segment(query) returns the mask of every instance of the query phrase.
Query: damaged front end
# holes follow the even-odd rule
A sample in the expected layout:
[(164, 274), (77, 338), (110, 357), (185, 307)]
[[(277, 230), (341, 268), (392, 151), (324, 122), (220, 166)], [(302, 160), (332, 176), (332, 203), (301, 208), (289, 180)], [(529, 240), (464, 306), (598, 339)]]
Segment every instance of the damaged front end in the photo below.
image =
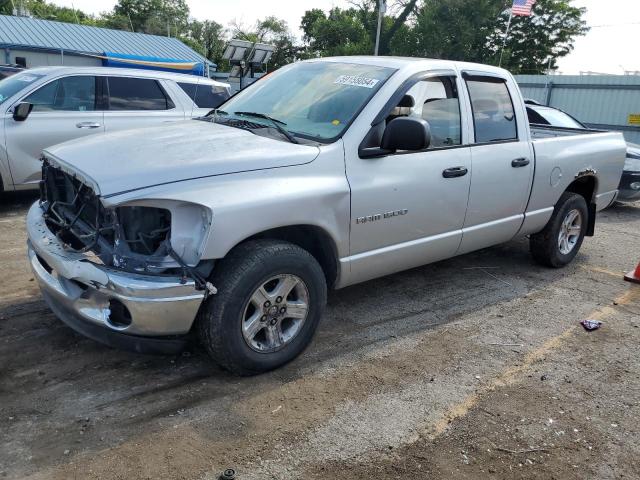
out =
[(43, 161), (40, 204), (47, 227), (63, 244), (65, 249), (83, 254), (87, 261), (127, 272), (149, 275), (180, 275), (194, 280), (197, 288), (209, 293), (215, 293), (215, 289), (206, 281), (213, 267), (212, 261), (200, 261), (203, 244), (211, 222), (210, 214), (201, 206), (182, 202), (160, 201), (143, 201), (107, 208), (91, 186), (77, 175), (67, 172), (45, 157)]

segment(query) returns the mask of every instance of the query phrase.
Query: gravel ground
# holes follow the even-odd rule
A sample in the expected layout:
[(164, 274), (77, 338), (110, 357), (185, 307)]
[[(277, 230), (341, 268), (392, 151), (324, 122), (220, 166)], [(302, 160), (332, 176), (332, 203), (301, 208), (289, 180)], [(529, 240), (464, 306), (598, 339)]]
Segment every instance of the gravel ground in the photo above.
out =
[[(61, 479), (168, 479), (213, 480), (226, 467), (236, 468), (239, 479), (401, 478), (460, 479), (601, 479), (640, 478), (640, 356), (640, 287), (622, 281), (622, 272), (631, 269), (640, 258), (640, 205), (619, 205), (600, 214), (596, 237), (586, 240), (576, 262), (562, 270), (548, 270), (532, 263), (525, 239), (330, 293), (328, 311), (312, 346), (300, 358), (280, 370), (254, 378), (236, 378), (216, 368), (197, 346), (176, 357), (144, 356), (112, 350), (75, 334), (52, 315), (41, 299), (25, 260), (24, 215), (34, 195), (14, 194), (0, 197), (0, 366), (0, 478)], [(588, 334), (577, 323), (584, 318), (601, 319), (604, 327)]]

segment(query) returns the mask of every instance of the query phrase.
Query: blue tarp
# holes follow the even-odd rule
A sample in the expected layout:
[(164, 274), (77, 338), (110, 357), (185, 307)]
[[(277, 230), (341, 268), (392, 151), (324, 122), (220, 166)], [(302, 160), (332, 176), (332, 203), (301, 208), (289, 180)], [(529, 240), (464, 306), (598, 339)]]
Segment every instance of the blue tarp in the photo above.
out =
[(194, 62), (183, 60), (164, 58), (122, 54), (110, 52), (104, 52), (103, 65), (105, 66), (127, 68), (136, 68), (152, 70), (157, 70), (180, 73), (191, 74), (201, 76), (205, 75), (205, 66), (203, 62)]

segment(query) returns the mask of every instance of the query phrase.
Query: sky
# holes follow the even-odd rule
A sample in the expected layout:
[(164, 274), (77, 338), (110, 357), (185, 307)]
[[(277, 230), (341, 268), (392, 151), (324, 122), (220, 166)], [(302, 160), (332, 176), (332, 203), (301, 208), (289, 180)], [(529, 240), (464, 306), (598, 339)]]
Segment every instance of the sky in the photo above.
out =
[[(572, 0), (574, 5), (587, 7), (587, 13), (585, 18), (592, 29), (587, 35), (576, 40), (574, 52), (559, 61), (559, 72), (565, 74), (577, 74), (584, 70), (602, 73), (621, 74), (625, 71), (640, 71), (640, 54), (637, 47), (640, 30), (640, 0)], [(334, 6), (343, 6), (348, 2), (344, 0), (187, 0), (192, 16), (201, 20), (213, 20), (226, 26), (233, 21), (249, 26), (254, 24), (257, 19), (272, 15), (286, 20), (294, 33), (300, 37), (301, 33), (299, 29), (300, 20), (305, 11), (315, 7), (327, 10)], [(86, 12), (96, 14), (111, 10), (116, 2), (115, 0), (52, 0), (56, 5), (73, 6)]]

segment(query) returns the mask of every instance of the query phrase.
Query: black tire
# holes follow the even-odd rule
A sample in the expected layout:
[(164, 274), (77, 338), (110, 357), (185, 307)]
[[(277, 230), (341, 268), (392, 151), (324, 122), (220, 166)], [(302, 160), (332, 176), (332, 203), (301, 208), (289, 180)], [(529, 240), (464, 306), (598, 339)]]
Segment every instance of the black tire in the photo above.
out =
[[(199, 338), (213, 360), (225, 369), (240, 375), (253, 375), (271, 370), (283, 365), (295, 358), (309, 345), (316, 330), (326, 305), (327, 285), (323, 270), (313, 256), (305, 250), (291, 243), (272, 240), (256, 240), (246, 242), (233, 249), (225, 258), (216, 265), (211, 281), (218, 290), (217, 294), (210, 296), (201, 308), (196, 322)], [(289, 342), (276, 351), (259, 352), (251, 347), (243, 335), (242, 324), (247, 306), (253, 293), (270, 278), (279, 275), (294, 275), (303, 282), (309, 297), (307, 314), (298, 331)]]
[[(589, 214), (585, 198), (581, 195), (570, 192), (564, 192), (556, 204), (552, 217), (541, 232), (531, 235), (530, 240), (530, 251), (535, 261), (543, 265), (555, 268), (560, 268), (570, 263), (576, 256), (582, 244), (588, 225)], [(559, 243), (559, 236), (565, 219), (571, 210), (577, 210), (581, 216), (581, 231), (572, 249), (567, 253), (562, 253)]]

